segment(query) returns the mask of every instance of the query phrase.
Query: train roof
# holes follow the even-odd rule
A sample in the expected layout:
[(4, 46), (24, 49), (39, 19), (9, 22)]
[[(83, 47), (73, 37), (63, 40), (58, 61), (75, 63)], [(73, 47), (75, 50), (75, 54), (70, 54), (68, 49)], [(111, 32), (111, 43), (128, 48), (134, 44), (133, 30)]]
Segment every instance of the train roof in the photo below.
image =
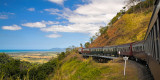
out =
[(95, 47), (93, 48), (82, 48), (85, 49), (91, 49), (100, 48), (104, 48), (102, 47)]
[(89, 49), (100, 48), (104, 48), (102, 47), (94, 47), (92, 48)]
[(104, 46), (104, 48), (113, 47), (118, 47), (115, 45), (113, 46)]
[(144, 40), (140, 41), (134, 42), (131, 44), (137, 44), (144, 43)]

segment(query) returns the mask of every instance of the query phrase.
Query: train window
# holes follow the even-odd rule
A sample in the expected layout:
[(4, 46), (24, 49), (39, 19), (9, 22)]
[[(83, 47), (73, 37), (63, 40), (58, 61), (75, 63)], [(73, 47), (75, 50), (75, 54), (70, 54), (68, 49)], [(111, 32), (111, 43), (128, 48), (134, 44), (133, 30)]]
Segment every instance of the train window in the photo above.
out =
[(140, 51), (142, 51), (142, 46), (140, 46)]
[(136, 47), (134, 47), (134, 51), (136, 51)]

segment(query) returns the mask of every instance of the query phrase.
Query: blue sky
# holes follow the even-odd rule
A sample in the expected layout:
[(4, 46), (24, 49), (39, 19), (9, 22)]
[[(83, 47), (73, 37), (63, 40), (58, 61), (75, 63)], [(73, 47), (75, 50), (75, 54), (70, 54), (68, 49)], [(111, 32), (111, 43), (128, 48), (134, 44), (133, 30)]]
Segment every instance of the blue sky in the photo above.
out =
[(40, 49), (61, 48), (65, 48), (72, 45), (79, 46), (80, 43), (84, 43), (88, 41), (90, 37), (94, 35), (98, 31), (100, 26), (105, 26), (116, 14), (124, 5), (122, 0), (69, 0), (0, 0), (0, 49)]

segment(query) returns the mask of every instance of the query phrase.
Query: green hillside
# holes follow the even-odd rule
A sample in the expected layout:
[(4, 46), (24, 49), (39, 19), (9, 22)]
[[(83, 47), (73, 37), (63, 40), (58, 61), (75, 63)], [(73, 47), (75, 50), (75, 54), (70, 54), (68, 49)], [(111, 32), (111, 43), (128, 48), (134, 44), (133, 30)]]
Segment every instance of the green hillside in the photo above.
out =
[[(135, 6), (134, 7), (134, 13), (133, 11), (133, 7), (132, 7), (125, 12), (121, 13), (122, 12), (117, 13), (117, 15), (112, 19), (108, 25), (108, 26), (101, 28), (99, 32), (101, 35), (96, 38), (90, 45), (89, 47), (100, 47), (108, 45), (117, 45), (122, 44), (129, 43), (137, 41), (139, 41), (143, 40), (151, 17), (153, 9), (153, 0), (147, 0), (145, 1), (140, 3)], [(142, 8), (140, 9), (139, 5), (142, 5)], [(146, 4), (149, 3), (151, 4)]]
[(118, 59), (114, 61), (110, 61), (109, 63), (98, 63), (93, 60), (91, 59), (93, 58), (84, 59), (81, 55), (76, 52), (70, 52), (61, 62), (61, 66), (59, 66), (53, 76), (52, 74), (50, 79), (55, 80), (138, 80), (138, 76), (137, 70), (133, 69), (133, 67), (129, 67), (129, 65), (127, 71), (127, 75), (126, 78), (123, 74), (123, 61), (122, 59)]
[[(40, 64), (35, 64), (14, 59), (7, 55), (3, 53), (0, 53), (0, 80), (137, 80), (138, 78), (138, 72), (132, 67), (128, 66), (127, 71), (126, 69), (127, 74), (126, 78), (123, 74), (123, 60), (119, 58), (119, 59), (112, 61), (111, 61), (108, 63), (98, 63), (93, 60), (92, 59), (92, 58), (85, 59), (81, 56), (83, 55), (78, 54), (77, 49), (69, 49), (71, 50), (64, 53), (63, 51), (61, 54), (59, 54), (57, 58), (54, 58), (47, 62), (48, 63)], [(136, 75), (131, 75), (134, 74)]]
[(59, 54), (57, 58), (54, 58), (49, 61), (46, 63), (42, 64), (32, 63), (24, 61), (21, 61), (17, 59), (14, 59), (6, 54), (2, 53), (0, 53), (0, 80), (43, 80), (48, 79), (49, 74), (52, 74), (50, 73), (54, 74), (55, 70), (56, 66), (57, 68), (58, 62), (59, 60), (63, 59), (64, 55), (63, 57), (64, 53), (60, 54)]

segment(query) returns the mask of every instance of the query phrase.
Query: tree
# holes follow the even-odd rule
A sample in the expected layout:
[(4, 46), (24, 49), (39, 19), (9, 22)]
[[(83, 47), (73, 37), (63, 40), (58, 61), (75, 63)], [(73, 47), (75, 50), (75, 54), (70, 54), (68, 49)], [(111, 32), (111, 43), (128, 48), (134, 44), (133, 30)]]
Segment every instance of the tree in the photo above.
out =
[(134, 13), (135, 9), (134, 11), (134, 6), (142, 0), (125, 0), (124, 3), (125, 1), (127, 8), (128, 6), (128, 10), (131, 6), (132, 8)]
[(101, 35), (99, 34), (101, 33), (97, 32), (95, 33), (95, 37), (97, 37)]
[[(101, 26), (100, 25), (99, 33), (100, 31), (100, 35), (105, 34), (108, 28), (108, 26), (105, 27)], [(111, 19), (111, 23), (113, 23), (116, 21), (112, 22), (112, 21)]]
[(90, 43), (92, 43), (94, 41), (92, 37), (90, 39)]
[(81, 42), (80, 45), (81, 49), (83, 46), (83, 44)]
[(88, 48), (90, 44), (91, 43), (87, 42), (85, 44), (85, 48)]

